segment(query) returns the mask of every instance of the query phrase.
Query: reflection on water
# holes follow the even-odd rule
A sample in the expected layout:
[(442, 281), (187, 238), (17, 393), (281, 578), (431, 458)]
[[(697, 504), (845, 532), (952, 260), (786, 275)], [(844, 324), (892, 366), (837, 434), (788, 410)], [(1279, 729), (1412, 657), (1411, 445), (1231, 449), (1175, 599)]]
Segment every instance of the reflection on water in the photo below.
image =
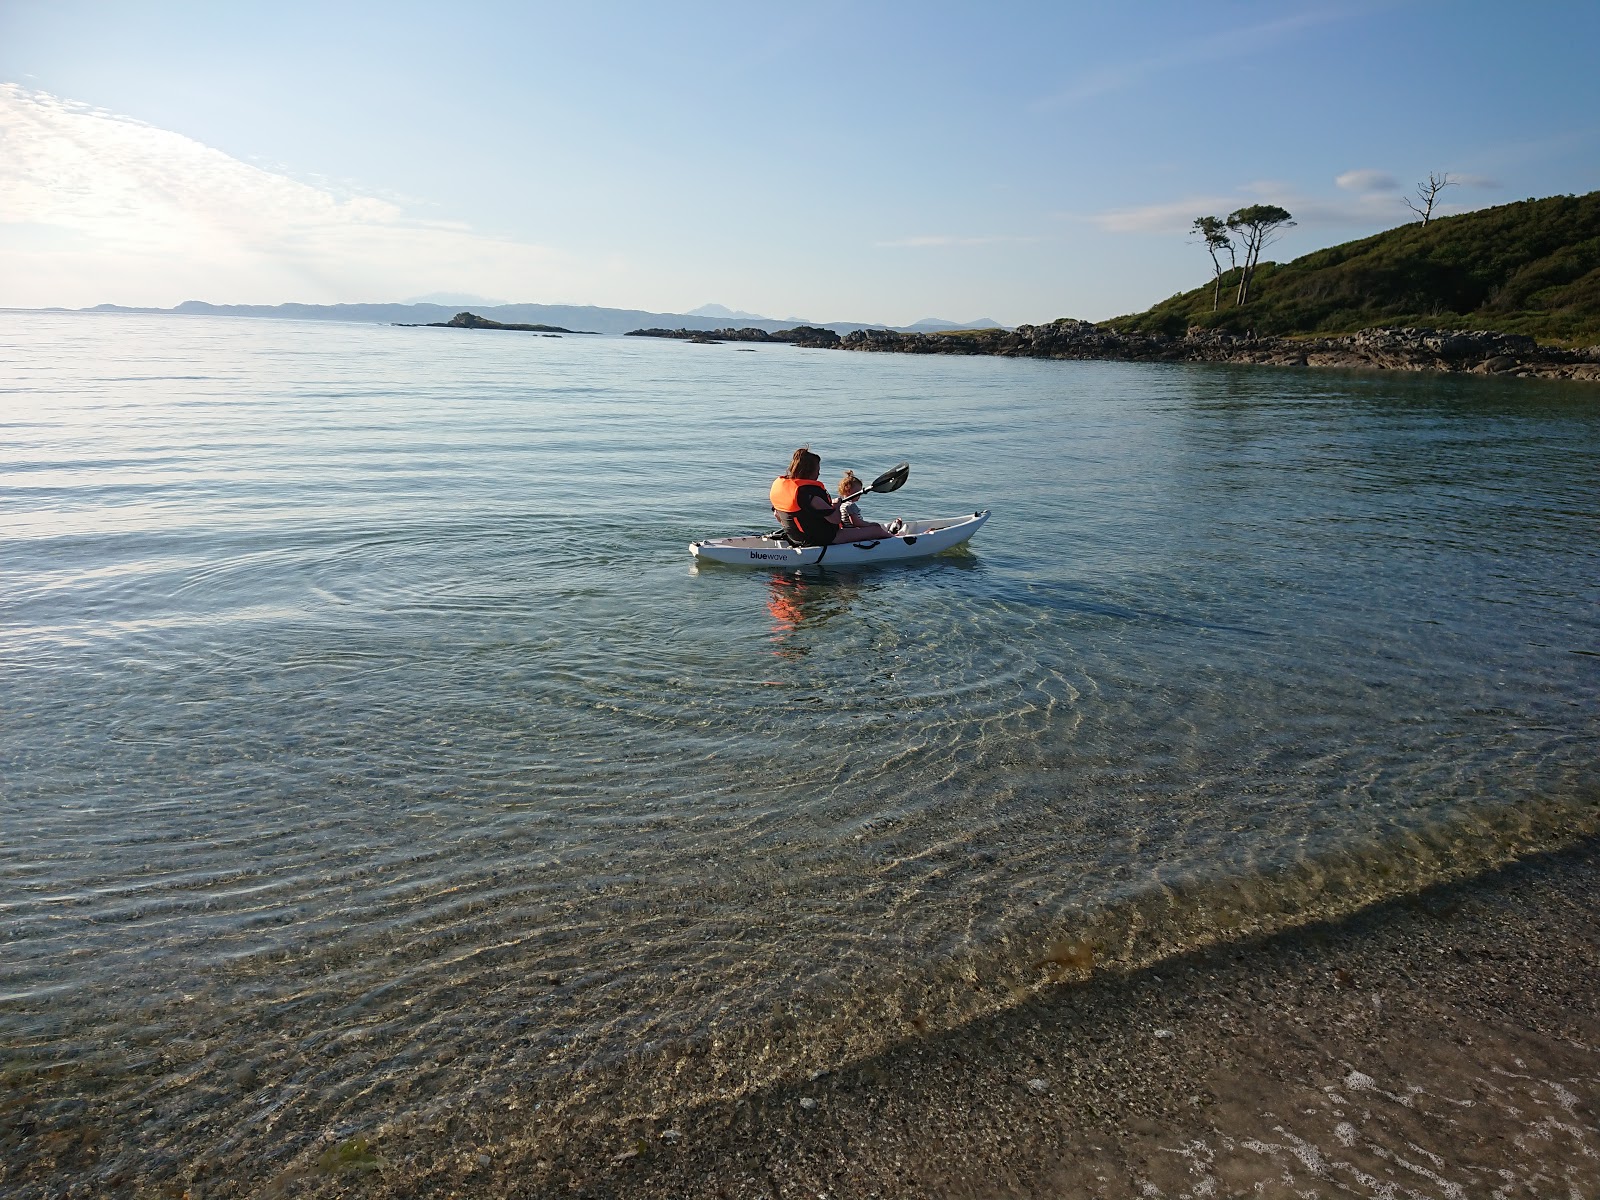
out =
[(779, 657), (797, 657), (809, 653), (807, 634), (822, 634), (833, 621), (848, 618), (851, 607), (862, 592), (862, 584), (849, 574), (818, 571), (774, 572), (767, 575), (769, 594), (767, 606), (772, 618), (772, 639)]
[[(443, 331), (146, 318), (0, 317), (7, 459), (0, 466), (0, 928), (1, 1112), (27, 1111), (31, 1140), (0, 1125), (20, 1195), (57, 1195), (66, 1175), (175, 1177), (200, 1158), (231, 1163), (241, 1192), (338, 1136), (422, 1126), (464, 1112), (534, 1130), (726, 1095), (1004, 1006), (1049, 980), (1340, 911), (1591, 828), (1600, 787), (1594, 751), (1600, 702), (1600, 409), (1592, 391), (1531, 383), (1124, 365), (948, 361), (765, 348), (744, 355), (623, 339), (492, 341)], [(766, 520), (766, 487), (797, 442), (795, 406), (870, 416), (823, 455), (914, 465), (894, 511), (911, 517), (996, 509), (967, 551), (870, 572), (696, 570), (683, 546)], [(81, 1146), (92, 1129), (100, 1149), (50, 1167), (38, 1145)], [(1005, 495), (984, 490), (1004, 462)]]

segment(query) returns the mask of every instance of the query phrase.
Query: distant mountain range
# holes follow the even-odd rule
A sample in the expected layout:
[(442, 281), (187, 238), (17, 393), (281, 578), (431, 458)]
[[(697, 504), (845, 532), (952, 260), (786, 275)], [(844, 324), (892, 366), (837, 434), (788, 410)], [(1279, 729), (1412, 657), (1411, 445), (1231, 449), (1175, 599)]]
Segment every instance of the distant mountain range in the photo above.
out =
[(511, 302), (504, 299), (486, 297), (469, 293), (435, 292), (406, 298), (402, 303), (409, 304), (434, 304), (467, 308), (500, 306)]
[(931, 317), (922, 319), (912, 325), (899, 328), (903, 332), (932, 332), (973, 329), (997, 329), (1008, 328), (991, 319), (984, 318), (962, 323), (948, 321)]
[[(699, 316), (723, 320), (735, 319), (740, 320), (772, 320), (759, 314), (736, 310), (731, 310), (719, 304), (710, 303), (688, 311), (687, 316)], [(803, 318), (795, 318), (796, 325), (810, 323)]]
[(545, 324), (619, 335), (643, 327), (664, 327), (711, 331), (728, 327), (730, 321), (771, 332), (810, 323), (843, 334), (862, 329), (894, 329), (903, 333), (972, 328), (1004, 328), (988, 318), (965, 324), (930, 318), (902, 327), (854, 322), (815, 322), (796, 318), (780, 320), (726, 309), (722, 305), (707, 304), (686, 315), (589, 306), (518, 303), (489, 305), (467, 304), (453, 300), (446, 302), (343, 304), (216, 305), (201, 301), (188, 301), (171, 308), (137, 307), (104, 304), (80, 311), (226, 316), (265, 319), (323, 320), (392, 324), (423, 324), (448, 321), (466, 306), (479, 316), (505, 324)]
[(685, 316), (708, 318), (724, 322), (733, 320), (749, 322), (777, 322), (788, 328), (805, 325), (828, 328), (843, 332), (856, 328), (887, 328), (902, 332), (934, 332), (954, 330), (1006, 328), (988, 317), (968, 322), (954, 322), (934, 317), (924, 318), (909, 326), (899, 327), (833, 322), (819, 322), (802, 316), (778, 319), (739, 310), (731, 310), (722, 305), (712, 303), (690, 310)]

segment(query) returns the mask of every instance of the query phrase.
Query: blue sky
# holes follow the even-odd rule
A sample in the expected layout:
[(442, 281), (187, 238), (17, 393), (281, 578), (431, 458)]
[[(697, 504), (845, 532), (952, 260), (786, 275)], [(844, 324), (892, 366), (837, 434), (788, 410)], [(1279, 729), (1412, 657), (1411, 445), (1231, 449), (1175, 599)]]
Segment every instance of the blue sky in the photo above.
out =
[(1444, 197), (1453, 210), (1600, 187), (1600, 4), (1444, 2), (1044, 4), (634, 4), (184, 3), (5, 0), (0, 5), (0, 306), (384, 300), (448, 291), (512, 300), (683, 311), (708, 302), (779, 317), (907, 323), (925, 316), (1019, 322), (1131, 312), (1207, 279), (1209, 263), (1184, 232), (1194, 216), (1268, 199), (1301, 221), (1269, 254), (1280, 259), (1402, 223), (1401, 194), (1434, 169), (1463, 180)]

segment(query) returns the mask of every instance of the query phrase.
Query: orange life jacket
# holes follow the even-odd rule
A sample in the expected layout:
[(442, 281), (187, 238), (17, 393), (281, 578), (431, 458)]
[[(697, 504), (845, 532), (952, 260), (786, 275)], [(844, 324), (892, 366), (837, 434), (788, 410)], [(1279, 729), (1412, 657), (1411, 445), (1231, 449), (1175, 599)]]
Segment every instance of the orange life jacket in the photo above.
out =
[(774, 510), (781, 513), (800, 513), (803, 509), (799, 495), (801, 489), (808, 486), (820, 489), (824, 499), (829, 499), (825, 486), (815, 479), (800, 479), (789, 476), (781, 476), (774, 481), (770, 490), (770, 502)]

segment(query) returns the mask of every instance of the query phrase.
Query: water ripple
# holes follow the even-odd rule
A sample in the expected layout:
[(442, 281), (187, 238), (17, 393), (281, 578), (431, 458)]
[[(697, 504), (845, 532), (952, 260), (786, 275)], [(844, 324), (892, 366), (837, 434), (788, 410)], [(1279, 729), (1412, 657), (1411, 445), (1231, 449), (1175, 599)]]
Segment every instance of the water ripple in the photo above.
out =
[[(36, 1078), (181, 1159), (216, 1155), (270, 1175), (333, 1129), (395, 1127), (491, 1104), (646, 1111), (817, 1068), (1008, 1003), (1045, 981), (1343, 910), (1593, 828), (1597, 800), (1600, 415), (1565, 388), (1503, 382), (777, 352), (738, 356), (606, 338), (519, 345), (353, 326), (8, 315), (0, 591), (0, 1005), (11, 1079)], [(969, 551), (885, 571), (698, 570), (683, 548), (695, 536), (766, 528), (765, 485), (798, 440), (824, 444), (794, 413), (858, 411), (864, 432), (827, 438), (825, 467), (868, 475), (910, 456), (912, 484), (872, 503), (875, 516), (997, 510)]]

